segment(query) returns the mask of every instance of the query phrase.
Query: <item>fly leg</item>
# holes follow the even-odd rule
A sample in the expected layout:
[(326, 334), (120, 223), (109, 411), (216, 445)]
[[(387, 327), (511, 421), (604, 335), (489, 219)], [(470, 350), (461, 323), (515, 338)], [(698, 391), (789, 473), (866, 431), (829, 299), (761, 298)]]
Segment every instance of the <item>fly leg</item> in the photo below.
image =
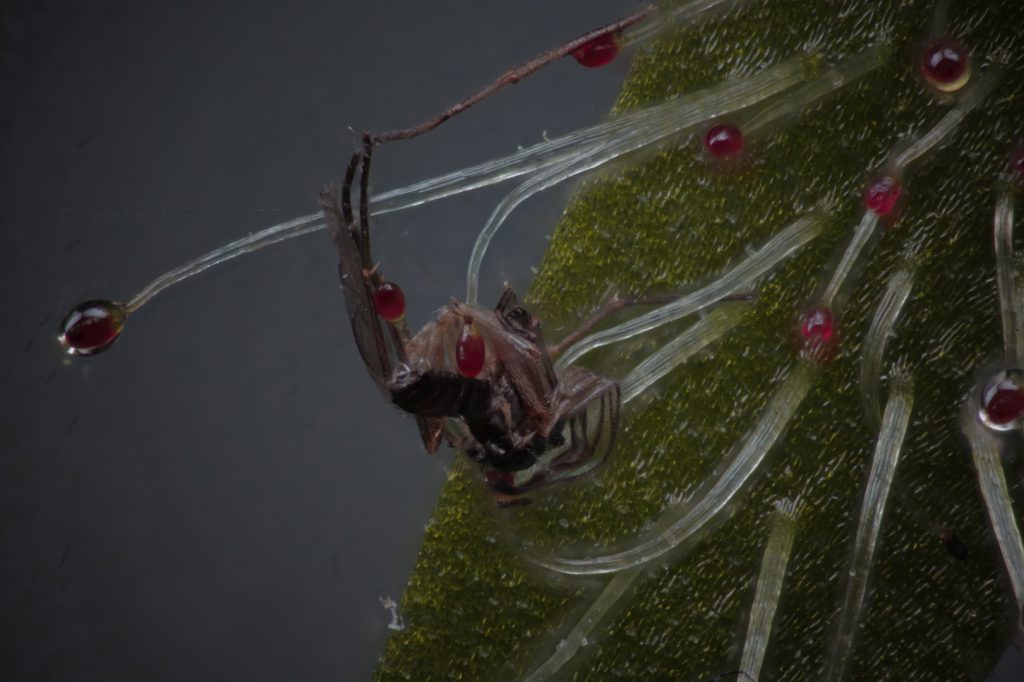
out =
[(563, 372), (560, 383), (553, 398), (551, 426), (548, 433), (540, 434), (547, 439), (547, 448), (538, 455), (536, 463), (529, 469), (502, 480), (500, 486), (490, 485), (505, 495), (520, 495), (543, 485), (571, 480), (586, 476), (602, 464), (613, 449), (619, 428), (621, 395), (618, 385), (613, 381), (579, 367), (571, 367)]

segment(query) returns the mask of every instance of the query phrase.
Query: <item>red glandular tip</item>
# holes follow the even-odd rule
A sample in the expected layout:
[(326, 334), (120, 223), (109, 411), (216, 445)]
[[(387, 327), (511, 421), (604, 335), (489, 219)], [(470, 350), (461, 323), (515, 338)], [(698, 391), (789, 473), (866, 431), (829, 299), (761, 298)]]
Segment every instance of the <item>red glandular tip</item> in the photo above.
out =
[(984, 424), (993, 430), (1006, 431), (1016, 428), (1024, 422), (1024, 371), (1014, 368), (998, 372), (986, 385), (981, 392), (979, 417)]
[(970, 71), (969, 54), (960, 44), (949, 38), (934, 42), (927, 46), (922, 55), (920, 67), (922, 75), (931, 86), (941, 92), (953, 92), (962, 88), (970, 80)]
[(706, 134), (704, 140), (704, 146), (709, 155), (717, 159), (733, 158), (737, 157), (742, 153), (744, 146), (744, 138), (742, 133), (736, 126), (729, 124), (720, 124), (711, 128)]
[(126, 313), (122, 304), (101, 300), (89, 300), (74, 307), (62, 321), (58, 339), (70, 355), (91, 356), (105, 351), (118, 339), (122, 331)]
[(620, 36), (618, 32), (609, 32), (592, 39), (572, 52), (573, 58), (581, 65), (588, 68), (597, 68), (605, 65), (613, 61), (620, 51)]
[(486, 352), (484, 340), (471, 319), (467, 317), (464, 323), (463, 328), (456, 344), (456, 361), (458, 372), (468, 378), (474, 378), (480, 374), (484, 365)]
[(829, 359), (834, 355), (838, 341), (834, 317), (831, 309), (825, 306), (814, 306), (801, 313), (798, 320), (798, 341), (802, 354), (808, 357), (822, 361)]
[(405, 315), (406, 305), (404, 294), (401, 288), (396, 284), (389, 282), (384, 282), (373, 292), (374, 307), (379, 317), (387, 321), (398, 321)]
[(879, 216), (887, 216), (894, 210), (902, 192), (902, 186), (898, 179), (890, 175), (881, 175), (870, 181), (864, 190), (863, 197), (864, 204), (867, 209)]

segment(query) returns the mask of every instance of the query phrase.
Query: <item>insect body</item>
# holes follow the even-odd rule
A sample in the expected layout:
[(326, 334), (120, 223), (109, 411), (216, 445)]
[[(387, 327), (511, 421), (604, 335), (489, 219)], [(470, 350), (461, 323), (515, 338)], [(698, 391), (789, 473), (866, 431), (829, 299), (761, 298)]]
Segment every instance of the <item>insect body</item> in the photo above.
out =
[[(352, 157), (343, 185), (324, 191), (321, 200), (328, 232), (339, 253), (339, 272), (356, 343), (370, 375), (395, 405), (416, 417), (426, 451), (435, 452), (443, 439), (480, 464), (485, 481), (499, 496), (499, 503), (511, 503), (524, 493), (539, 486), (582, 476), (601, 463), (615, 446), (621, 397), (617, 383), (576, 366), (556, 371), (537, 320), (521, 307), (513, 290), (507, 286), (493, 312), (453, 300), (417, 333), (411, 336), (404, 318), (404, 297), (395, 285), (384, 281), (370, 258), (367, 181), (372, 143)], [(353, 214), (351, 197), (355, 174), (362, 169), (359, 218)]]

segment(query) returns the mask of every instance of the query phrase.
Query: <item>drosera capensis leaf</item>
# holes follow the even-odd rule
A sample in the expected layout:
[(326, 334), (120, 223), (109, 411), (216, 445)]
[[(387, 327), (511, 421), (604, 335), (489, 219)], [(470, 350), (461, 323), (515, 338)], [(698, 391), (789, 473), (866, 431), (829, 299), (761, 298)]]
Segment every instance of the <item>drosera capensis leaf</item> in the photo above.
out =
[[(610, 461), (590, 479), (547, 491), (529, 506), (498, 511), (467, 465), (457, 465), (441, 496), (400, 609), (407, 627), (391, 636), (376, 679), (521, 679), (545, 662), (580, 620), (613, 576), (564, 577), (531, 566), (527, 554), (590, 555), (609, 552), (642, 538), (669, 506), (687, 504), (753, 425), (799, 355), (793, 322), (824, 290), (864, 213), (863, 190), (892, 161), (915, 157), (900, 170), (901, 197), (859, 256), (837, 296), (838, 353), (820, 361), (813, 384), (782, 436), (734, 504), (699, 536), (646, 566), (559, 672), (566, 679), (707, 679), (738, 668), (751, 595), (777, 500), (801, 499), (800, 533), (796, 536), (762, 672), (767, 679), (819, 679), (827, 664), (878, 431), (864, 419), (859, 386), (863, 345), (879, 302), (912, 241), (915, 245), (914, 284), (885, 347), (885, 368), (897, 363), (914, 378), (913, 407), (877, 545), (847, 672), (848, 679), (985, 680), (1013, 633), (1015, 598), (987, 518), (959, 418), (978, 375), (1004, 356), (992, 228), (998, 184), (1008, 173), (1009, 152), (1024, 142), (1024, 4), (1011, 0), (949, 3), (938, 19), (933, 1), (821, 2), (740, 2), (697, 26), (681, 26), (637, 53), (615, 110), (622, 113), (751, 74), (803, 52), (810, 56), (807, 78), (872, 45), (887, 44), (883, 63), (863, 79), (748, 139), (741, 162), (727, 167), (711, 162), (700, 146), (712, 120), (658, 148), (621, 161), (577, 191), (555, 233), (531, 292), (530, 303), (555, 341), (593, 310), (610, 289), (628, 295), (659, 294), (704, 284), (811, 209), (825, 210), (821, 235), (757, 282), (755, 299), (739, 324), (631, 402), (624, 415), (623, 431)], [(955, 93), (938, 92), (921, 76), (917, 64), (938, 31), (970, 50), (970, 81)], [(590, 353), (579, 362), (621, 379), (658, 345), (643, 336)], [(953, 528), (971, 552), (966, 560), (953, 559), (940, 541), (940, 528)], [(1007, 473), (1008, 494), (1019, 515), (1024, 506), (1021, 476)], [(1020, 467), (1020, 435), (1005, 438), (1009, 467)], [(981, 78), (998, 79), (978, 102), (962, 106)], [(953, 130), (942, 129), (943, 118), (959, 108), (968, 110)], [(671, 339), (693, 322), (680, 319), (657, 338)], [(884, 403), (890, 377), (880, 380)], [(939, 126), (942, 139), (925, 137)]]

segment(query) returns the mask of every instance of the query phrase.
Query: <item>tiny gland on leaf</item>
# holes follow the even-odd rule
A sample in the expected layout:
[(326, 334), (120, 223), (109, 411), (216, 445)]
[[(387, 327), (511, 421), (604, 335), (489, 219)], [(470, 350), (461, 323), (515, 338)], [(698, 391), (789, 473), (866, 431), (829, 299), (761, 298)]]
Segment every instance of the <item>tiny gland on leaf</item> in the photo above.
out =
[(462, 375), (468, 378), (474, 378), (479, 375), (484, 365), (486, 350), (484, 340), (470, 317), (466, 317), (462, 330), (456, 344), (456, 362), (458, 370)]
[(879, 216), (885, 216), (891, 213), (901, 195), (902, 187), (898, 179), (890, 175), (882, 175), (873, 179), (864, 189), (863, 200), (866, 208)]
[(383, 319), (390, 322), (399, 321), (405, 314), (406, 304), (403, 291), (398, 285), (390, 282), (384, 282), (376, 288), (373, 294), (374, 306), (378, 315)]
[(731, 158), (739, 156), (742, 152), (744, 147), (744, 138), (742, 133), (736, 126), (729, 124), (720, 124), (711, 128), (704, 137), (704, 147), (713, 158)]
[(599, 36), (587, 42), (572, 52), (573, 58), (581, 65), (588, 68), (597, 68), (605, 65), (613, 61), (620, 51), (620, 35), (616, 30)]
[(969, 56), (966, 50), (958, 43), (950, 39), (943, 39), (929, 45), (924, 51), (921, 61), (921, 72), (926, 81), (939, 92), (953, 92), (962, 88), (970, 79), (970, 71)]
[(120, 337), (127, 312), (122, 304), (104, 300), (88, 300), (74, 307), (62, 321), (58, 339), (70, 355), (89, 356), (105, 351)]

